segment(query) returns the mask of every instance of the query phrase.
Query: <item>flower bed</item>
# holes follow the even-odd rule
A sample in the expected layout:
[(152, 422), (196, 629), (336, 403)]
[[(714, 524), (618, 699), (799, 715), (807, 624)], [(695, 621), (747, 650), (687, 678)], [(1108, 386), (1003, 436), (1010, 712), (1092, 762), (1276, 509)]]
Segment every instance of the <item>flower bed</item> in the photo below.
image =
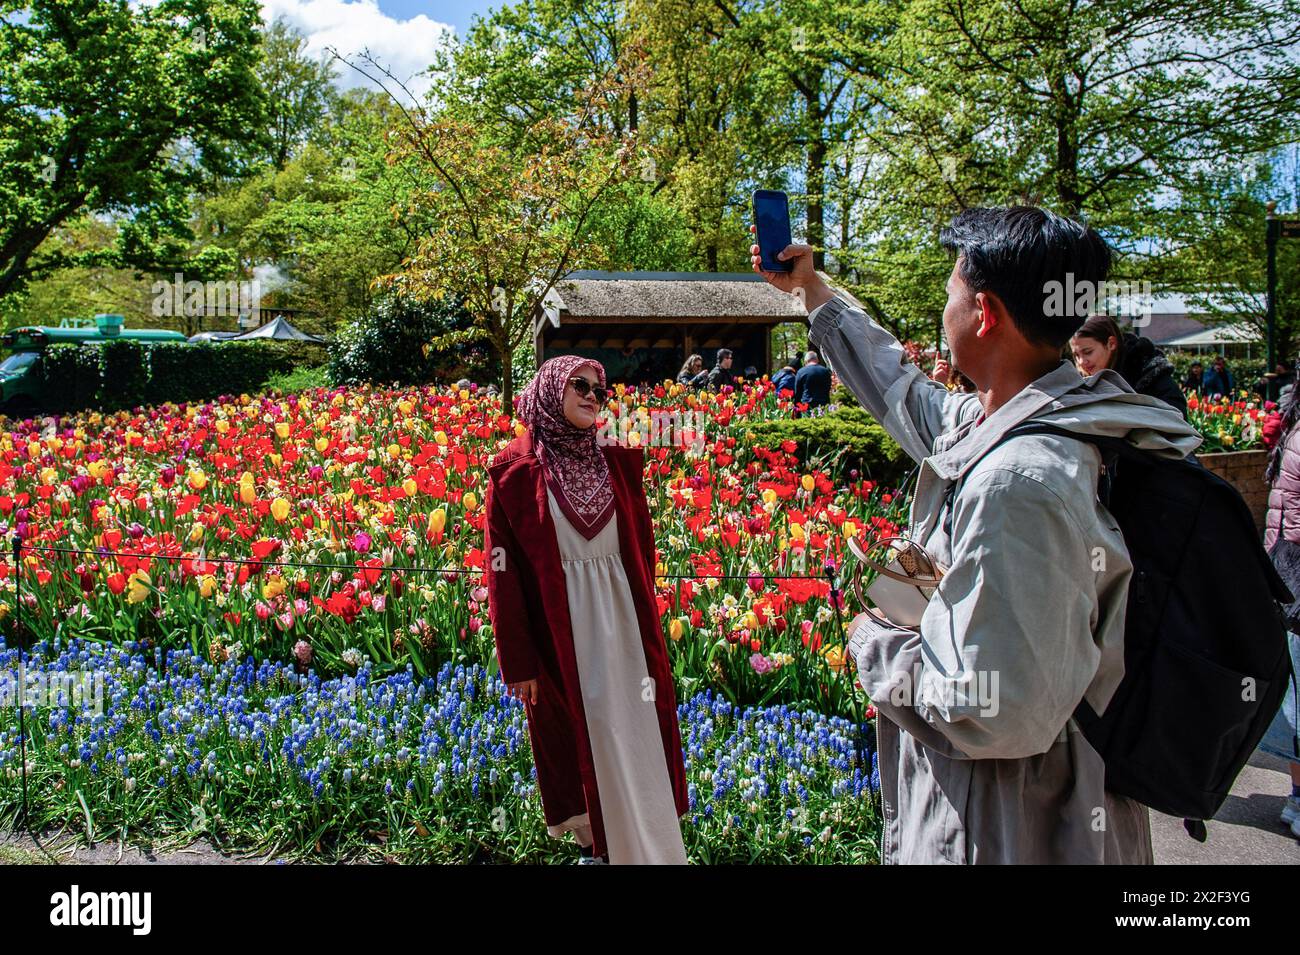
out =
[(1272, 401), (1262, 405), (1256, 400), (1251, 400), (1243, 390), (1233, 399), (1215, 399), (1192, 395), (1188, 399), (1188, 420), (1201, 434), (1204, 441), (1197, 454), (1244, 451), (1263, 447), (1262, 428), (1266, 415), (1276, 407)]
[[(313, 390), (292, 396), (241, 397), (105, 415), (94, 413), (17, 426), (0, 439), (0, 531), (21, 535), (24, 549), (22, 622), (29, 639), (82, 639), (190, 650), (216, 662), (292, 661), (332, 677), (369, 665), (377, 676), (412, 668), (417, 678), (431, 677), (445, 664), (495, 666), (483, 579), (484, 467), (521, 428), (493, 399), (438, 386), (381, 391), (363, 387)], [(829, 456), (800, 462), (794, 440), (764, 448), (750, 433), (751, 425), (791, 414), (766, 382), (699, 397), (676, 386), (616, 390), (607, 410), (610, 421), (645, 424), (655, 412), (688, 423), (677, 443), (647, 448), (645, 477), (658, 547), (658, 599), (681, 699), (710, 688), (737, 704), (788, 704), (833, 714), (851, 714), (852, 689), (840, 656), (843, 634), (829, 598), (823, 564), (843, 560), (850, 535), (865, 541), (894, 534), (903, 503)], [(13, 608), (13, 564), (0, 563), (0, 616)]]
[[(77, 640), (57, 650), (41, 645), (28, 663), (28, 696), (63, 679), (77, 686), (89, 674), (84, 708), (44, 696), (27, 714), (29, 786), (32, 828), (68, 827), (92, 840), (145, 832), (152, 842), (184, 844), (203, 836), (222, 848), (327, 858), (371, 857), (407, 861), (572, 861), (573, 848), (545, 835), (528, 745), (523, 708), (483, 666), (446, 664), (423, 678), (412, 668), (381, 677), (366, 663), (352, 676), (327, 679), (282, 663), (224, 660), (215, 664), (187, 650), (163, 652)], [(691, 805), (682, 827), (692, 861), (858, 863), (877, 859), (878, 829), (872, 796), (879, 783), (868, 750), (864, 769), (855, 768), (852, 727), (843, 721), (785, 707), (741, 708), (704, 691), (679, 706)], [(11, 826), (21, 800), (16, 705), (0, 709), (0, 819)], [(0, 673), (17, 673), (16, 650), (0, 650)]]

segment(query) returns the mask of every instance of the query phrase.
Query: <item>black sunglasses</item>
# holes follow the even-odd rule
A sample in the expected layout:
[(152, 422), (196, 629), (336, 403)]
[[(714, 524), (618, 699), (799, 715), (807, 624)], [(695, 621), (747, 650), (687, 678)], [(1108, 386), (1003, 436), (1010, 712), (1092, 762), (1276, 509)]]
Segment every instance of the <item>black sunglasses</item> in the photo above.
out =
[(602, 403), (606, 401), (610, 393), (609, 389), (599, 385), (593, 385), (586, 379), (580, 376), (574, 376), (568, 380), (579, 397), (586, 397), (589, 393), (593, 395), (597, 401)]

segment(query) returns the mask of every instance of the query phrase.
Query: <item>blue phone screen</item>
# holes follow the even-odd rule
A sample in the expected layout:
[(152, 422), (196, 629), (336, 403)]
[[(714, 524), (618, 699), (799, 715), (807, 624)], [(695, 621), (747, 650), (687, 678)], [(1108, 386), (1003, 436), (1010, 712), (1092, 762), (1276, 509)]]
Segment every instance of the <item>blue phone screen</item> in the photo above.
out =
[(755, 193), (754, 200), (754, 212), (762, 269), (769, 271), (792, 271), (793, 263), (779, 261), (775, 256), (792, 242), (787, 196), (783, 192)]

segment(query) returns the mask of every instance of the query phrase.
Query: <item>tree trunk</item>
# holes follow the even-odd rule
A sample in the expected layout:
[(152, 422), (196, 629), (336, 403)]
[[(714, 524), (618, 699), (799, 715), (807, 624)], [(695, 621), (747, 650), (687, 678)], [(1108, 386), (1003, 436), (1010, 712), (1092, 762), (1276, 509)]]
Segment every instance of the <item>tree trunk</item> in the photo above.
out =
[(824, 196), (827, 149), (824, 126), (824, 112), (820, 99), (820, 75), (810, 89), (811, 95), (805, 97), (807, 112), (809, 147), (806, 169), (807, 213), (807, 242), (814, 247), (813, 264), (815, 269), (825, 270)]
[(502, 409), (505, 414), (513, 414), (513, 396), (514, 383), (512, 361), (512, 357), (508, 349), (498, 347), (498, 354), (502, 362), (502, 384), (501, 393)]

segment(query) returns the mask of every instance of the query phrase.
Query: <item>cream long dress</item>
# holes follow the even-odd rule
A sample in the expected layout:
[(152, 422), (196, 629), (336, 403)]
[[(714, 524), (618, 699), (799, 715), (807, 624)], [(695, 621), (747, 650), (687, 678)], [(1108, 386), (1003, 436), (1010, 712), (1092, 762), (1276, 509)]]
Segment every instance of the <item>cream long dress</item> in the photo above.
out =
[[(687, 864), (650, 681), (634, 603), (620, 555), (617, 514), (589, 541), (570, 524), (548, 487), (548, 502), (556, 529), (567, 594), (576, 659), (605, 832), (610, 864)], [(589, 819), (585, 814), (548, 829), (554, 837), (573, 829), (589, 844)]]

